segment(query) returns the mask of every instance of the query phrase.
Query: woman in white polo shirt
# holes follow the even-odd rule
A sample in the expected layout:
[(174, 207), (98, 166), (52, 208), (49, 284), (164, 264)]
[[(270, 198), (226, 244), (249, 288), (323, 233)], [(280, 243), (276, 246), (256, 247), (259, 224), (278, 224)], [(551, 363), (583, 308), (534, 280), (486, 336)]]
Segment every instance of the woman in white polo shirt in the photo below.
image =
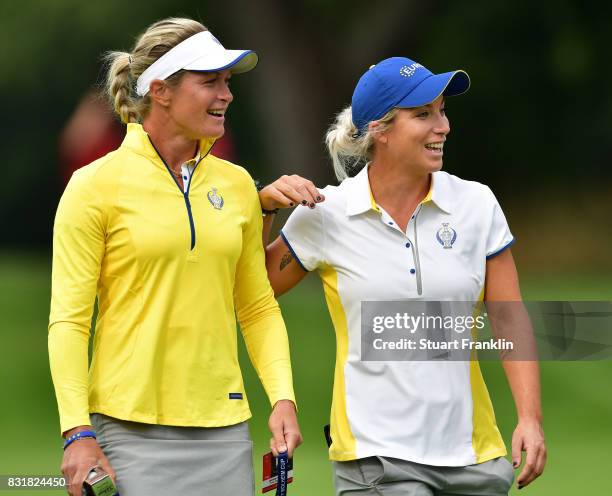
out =
[[(339, 114), (327, 135), (327, 143), (340, 184), (318, 191), (311, 182), (297, 176), (285, 176), (259, 192), (264, 212), (300, 203), (305, 206), (294, 210), (277, 239), (266, 248), (266, 262), (270, 280), (277, 296), (294, 287), (310, 270), (319, 272), (338, 341), (332, 406), (330, 459), (334, 462), (334, 475), (337, 494), (406, 495), (506, 495), (515, 477), (496, 423), (491, 402), (477, 361), (362, 361), (361, 356), (361, 302), (374, 300), (467, 301), (509, 301), (521, 299), (516, 269), (509, 247), (514, 242), (501, 208), (489, 187), (441, 171), (444, 144), (451, 128), (444, 110), (445, 98), (468, 91), (469, 79), (463, 70), (436, 75), (411, 59), (393, 57), (374, 65), (362, 77), (354, 90), (352, 105)], [(536, 362), (504, 361), (504, 366), (514, 397), (519, 418), (512, 442), (513, 467), (521, 465), (522, 451), (526, 451), (525, 465), (516, 482), (522, 488), (542, 473), (547, 458), (541, 422), (539, 371)], [(264, 240), (270, 231), (270, 217), (264, 223)]]

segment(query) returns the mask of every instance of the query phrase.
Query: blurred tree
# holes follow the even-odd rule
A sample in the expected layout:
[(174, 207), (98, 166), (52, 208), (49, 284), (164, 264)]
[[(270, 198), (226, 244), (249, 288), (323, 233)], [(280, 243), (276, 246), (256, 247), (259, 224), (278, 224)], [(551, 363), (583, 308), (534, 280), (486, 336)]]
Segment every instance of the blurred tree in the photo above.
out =
[[(490, 184), (505, 203), (515, 198), (514, 190), (520, 186), (522, 200), (548, 189), (548, 198), (560, 191), (570, 191), (570, 197), (587, 198), (584, 192), (599, 189), (598, 198), (608, 198), (597, 211), (610, 211), (608, 192), (612, 189), (612, 142), (608, 123), (612, 118), (612, 97), (605, 86), (611, 74), (608, 35), (612, 4), (600, 1), (543, 0), (537, 3), (520, 0), (450, 2), (407, 0), (366, 1), (280, 0), (205, 2), (193, 0), (130, 2), (110, 0), (101, 3), (72, 0), (0, 2), (2, 80), (4, 122), (0, 152), (6, 165), (0, 188), (0, 239), (3, 245), (49, 244), (54, 210), (61, 191), (57, 149), (58, 135), (84, 93), (104, 76), (99, 57), (105, 50), (130, 48), (136, 35), (153, 21), (172, 15), (184, 15), (200, 19), (229, 47), (256, 49), (261, 56), (258, 70), (232, 81), (237, 102), (231, 107), (229, 118), (238, 148), (238, 161), (259, 178), (268, 181), (283, 173), (299, 173), (310, 176), (320, 185), (335, 182), (323, 146), (323, 136), (334, 115), (350, 102), (353, 87), (361, 74), (373, 63), (396, 54), (412, 57), (436, 72), (464, 67), (472, 77), (473, 87), (467, 96), (448, 103), (452, 132), (445, 154), (445, 168), (451, 172)], [(599, 226), (601, 218), (591, 218)], [(568, 199), (558, 198), (560, 206)]]
[(355, 82), (368, 67), (382, 58), (381, 54), (393, 53), (392, 46), (398, 42), (412, 44), (418, 35), (418, 29), (407, 33), (402, 29), (406, 19), (412, 17), (427, 18), (426, 3), (417, 1), (391, 0), (384, 2), (325, 2), (321, 1), (285, 2), (281, 0), (228, 0), (222, 16), (214, 20), (213, 26), (221, 25), (230, 41), (244, 36), (245, 40), (254, 40), (261, 55), (260, 65), (253, 75), (255, 82), (244, 90), (255, 104), (258, 135), (263, 145), (267, 164), (263, 173), (270, 179), (288, 172), (313, 177), (324, 183), (333, 181), (332, 168), (326, 167), (325, 152), (322, 145), (324, 134), (334, 115), (349, 103)]

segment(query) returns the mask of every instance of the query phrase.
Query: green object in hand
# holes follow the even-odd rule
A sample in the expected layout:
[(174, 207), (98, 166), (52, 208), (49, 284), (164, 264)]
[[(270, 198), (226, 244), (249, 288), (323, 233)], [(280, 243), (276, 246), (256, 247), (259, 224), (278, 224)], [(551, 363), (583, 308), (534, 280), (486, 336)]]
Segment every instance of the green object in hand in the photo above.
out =
[(99, 468), (97, 467), (91, 470), (83, 484), (83, 490), (82, 492), (83, 496), (119, 496), (117, 489), (110, 476)]

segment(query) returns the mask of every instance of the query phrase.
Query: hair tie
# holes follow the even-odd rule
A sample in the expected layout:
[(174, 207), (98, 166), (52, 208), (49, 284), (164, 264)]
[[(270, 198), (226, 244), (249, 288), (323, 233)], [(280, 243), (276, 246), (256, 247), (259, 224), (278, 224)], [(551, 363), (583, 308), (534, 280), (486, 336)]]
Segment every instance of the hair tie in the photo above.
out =
[(128, 56), (129, 65), (131, 65), (133, 60), (132, 61), (132, 57), (130, 53)]

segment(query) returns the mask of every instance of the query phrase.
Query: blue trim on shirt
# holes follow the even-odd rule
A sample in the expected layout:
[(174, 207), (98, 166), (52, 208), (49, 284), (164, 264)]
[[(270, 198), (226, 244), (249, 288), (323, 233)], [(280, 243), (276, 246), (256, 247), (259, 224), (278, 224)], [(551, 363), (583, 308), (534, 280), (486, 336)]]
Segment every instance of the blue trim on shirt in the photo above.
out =
[(279, 234), (287, 246), (291, 253), (302, 269), (306, 272), (310, 272), (302, 263), (299, 258), (296, 254), (289, 242), (282, 231), (282, 229)]
[(488, 260), (496, 256), (508, 248), (515, 243), (515, 239), (514, 237), (511, 241), (504, 246), (498, 250), (489, 255), (486, 256), (486, 260)]
[[(200, 158), (195, 164), (193, 169), (190, 173), (189, 180), (186, 191), (181, 187), (177, 179), (172, 172), (171, 169), (155, 146), (149, 135), (148, 137), (149, 141), (155, 151), (162, 162), (165, 166), (168, 172), (183, 195), (188, 215), (191, 239), (190, 250), (193, 251), (196, 243), (196, 237), (195, 224), (189, 198), (189, 193), (192, 182), (192, 179), (196, 169), (199, 164), (211, 151), (216, 141), (211, 145), (205, 155), (200, 157)], [(199, 150), (200, 154), (201, 150)]]

